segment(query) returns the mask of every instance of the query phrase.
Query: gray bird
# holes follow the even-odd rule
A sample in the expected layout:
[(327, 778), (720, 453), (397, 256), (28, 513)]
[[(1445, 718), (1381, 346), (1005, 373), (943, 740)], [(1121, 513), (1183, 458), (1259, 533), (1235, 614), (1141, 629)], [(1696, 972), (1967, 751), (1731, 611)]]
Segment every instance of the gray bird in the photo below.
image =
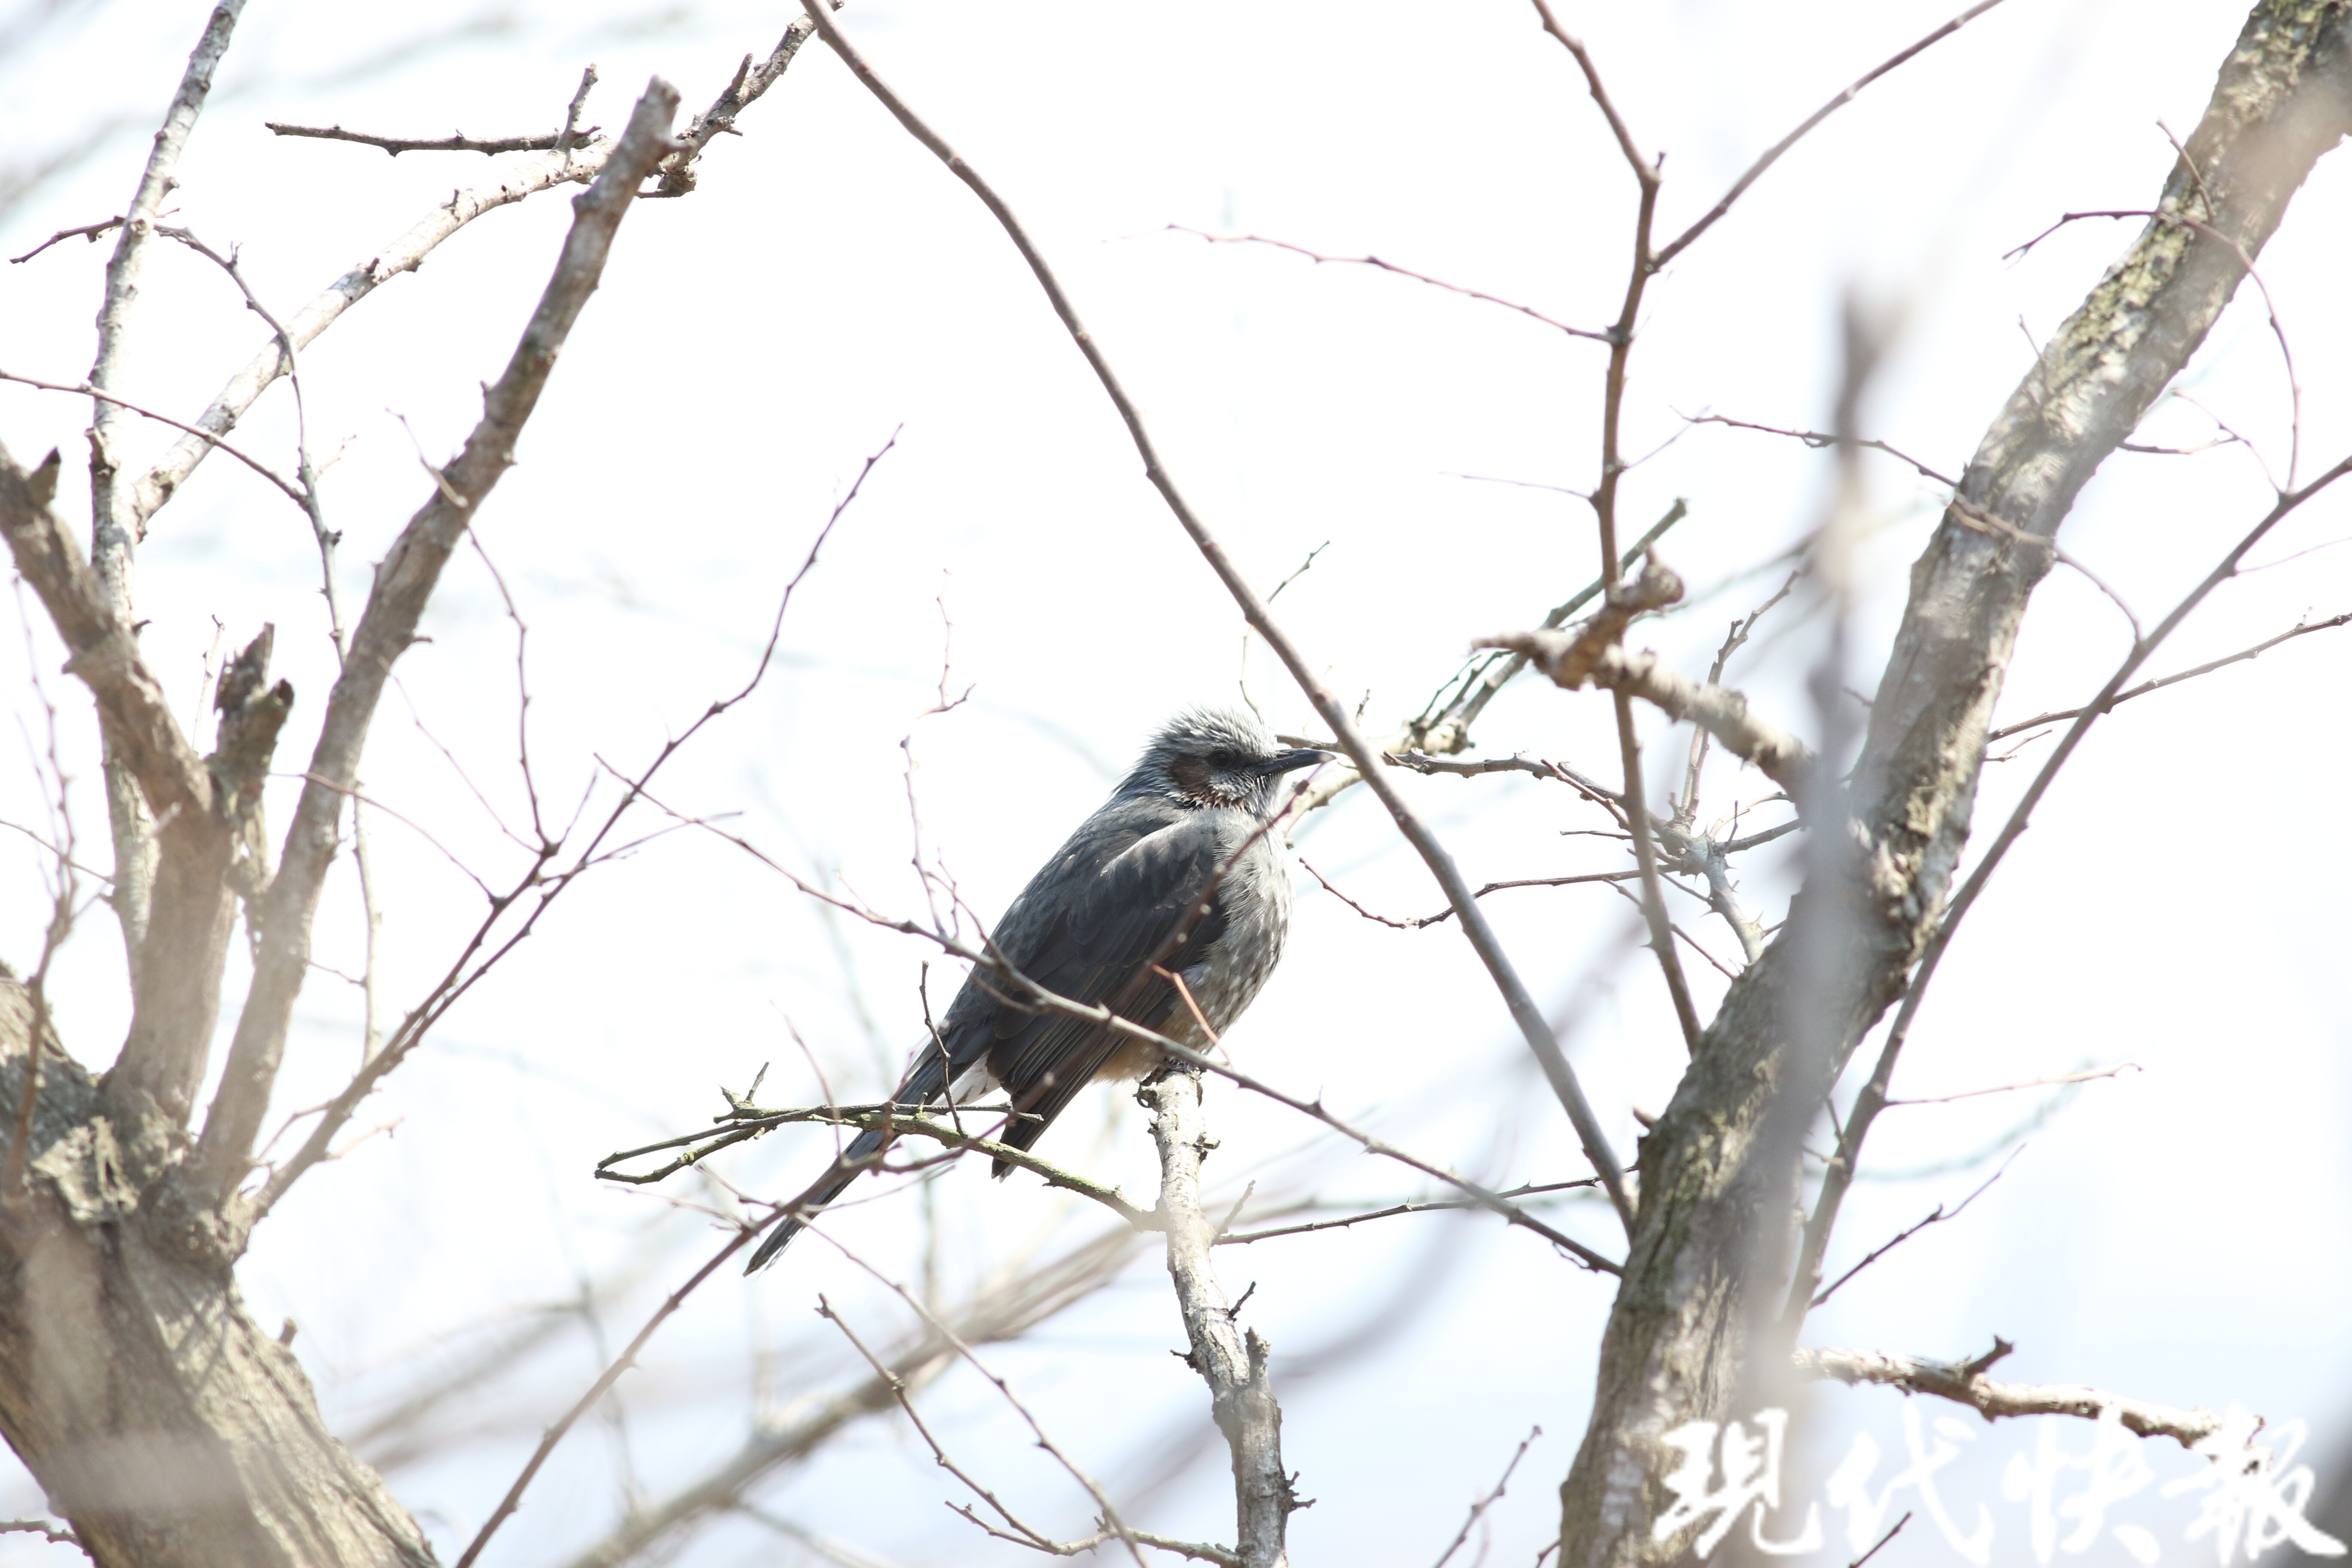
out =
[[(1171, 983), (1152, 973), (1154, 965), (1180, 976), (1210, 1027), (1221, 1035), (1249, 1005), (1276, 965), (1286, 936), (1292, 896), (1286, 862), (1269, 824), (1283, 775), (1331, 756), (1319, 749), (1280, 750), (1261, 721), (1240, 711), (1198, 709), (1180, 713), (1156, 734), (1107, 803), (1080, 826), (1019, 894), (992, 933), (997, 950), (1013, 968), (1058, 995), (1101, 1006), (1198, 1050), (1211, 1043)], [(1011, 1000), (1003, 982), (977, 970), (968, 978), (892, 1097), (894, 1104), (926, 1108), (972, 1084), (1003, 1088), (1016, 1114), (999, 1135), (1003, 1143), (1027, 1150), (1089, 1081), (1140, 1077), (1160, 1065), (1164, 1054), (1087, 1021)], [(887, 1136), (868, 1130), (848, 1146), (845, 1172), (812, 1201), (812, 1209), (831, 1203), (866, 1170), (878, 1164)], [(803, 1226), (788, 1216), (754, 1253), (746, 1273), (766, 1266)]]

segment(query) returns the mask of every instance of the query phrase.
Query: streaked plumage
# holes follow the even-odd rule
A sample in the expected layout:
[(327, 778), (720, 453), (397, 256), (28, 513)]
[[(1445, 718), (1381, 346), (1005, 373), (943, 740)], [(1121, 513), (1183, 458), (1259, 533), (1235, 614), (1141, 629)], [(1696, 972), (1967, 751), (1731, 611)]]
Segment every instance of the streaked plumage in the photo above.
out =
[[(1284, 774), (1328, 756), (1319, 751), (1281, 751), (1259, 721), (1235, 710), (1191, 710), (1171, 720), (1153, 739), (1108, 802), (1072, 835), (1022, 890), (992, 935), (1015, 969), (1060, 995), (1101, 1005), (1197, 1049), (1209, 1043), (1172, 984), (1150, 972), (1153, 963), (1180, 976), (1211, 1027), (1221, 1035), (1251, 1003), (1278, 962), (1289, 921), (1290, 881), (1284, 852), (1268, 825)], [(1160, 1058), (1086, 1021), (1010, 1003), (978, 971), (967, 980), (893, 1097), (898, 1104), (931, 1105), (982, 1069), (1024, 1112), (999, 1135), (1013, 1147), (1029, 1149), (1084, 1086), (1098, 1078), (1141, 1077)], [(748, 1268), (756, 1270), (779, 1253), (802, 1226), (787, 1218), (756, 1252)], [(882, 1134), (867, 1131), (850, 1144), (849, 1158), (861, 1161), (884, 1148)], [(822, 1196), (828, 1204), (856, 1178), (853, 1171)], [(1207, 893), (1208, 912), (1193, 916)]]

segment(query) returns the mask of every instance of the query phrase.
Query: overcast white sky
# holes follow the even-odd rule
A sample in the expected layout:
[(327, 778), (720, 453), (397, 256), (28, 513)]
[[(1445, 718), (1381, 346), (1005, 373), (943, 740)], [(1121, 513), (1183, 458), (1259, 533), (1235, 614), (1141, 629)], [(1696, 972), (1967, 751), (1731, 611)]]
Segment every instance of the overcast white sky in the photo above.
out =
[[(1143, 482), (1116, 417), (986, 213), (816, 46), (703, 163), (702, 191), (635, 210), (482, 537), (529, 623), (538, 776), (560, 813), (597, 773), (641, 764), (756, 657), (782, 582), (864, 459), (898, 431), (783, 630), (782, 666), (666, 773), (665, 797), (900, 913), (919, 909), (899, 742), (912, 732), (926, 839), (991, 917), (1172, 708), (1231, 699), (1240, 625), (1216, 584)], [(1614, 314), (1633, 185), (1570, 63), (1521, 0), (1185, 6), (861, 0), (842, 14), (874, 62), (1010, 198), (1058, 268), (1201, 512), (1266, 587), (1328, 542), (1278, 608), (1370, 724), (1414, 712), (1477, 634), (1530, 623), (1593, 574), (1590, 514), (1570, 498), (1458, 476), (1590, 484), (1601, 352), (1512, 313), (1367, 270), (1211, 245), (1167, 225), (1368, 252), (1597, 327)], [(2011, 1375), (2309, 1418), (2323, 1450), (2352, 1422), (2340, 690), (2348, 649), (2327, 633), (2132, 707), (2096, 731), (1945, 965), (1897, 1082), (1923, 1097), (2129, 1061), (2144, 1070), (2054, 1097), (2027, 1092), (1889, 1114), (1870, 1158), (1892, 1176), (1965, 1161), (2043, 1117), (2006, 1173), (1960, 1220), (1899, 1249), (1815, 1316), (1807, 1341), (1957, 1357), (2009, 1337)], [(589, 879), (377, 1100), (399, 1128), (312, 1175), (265, 1229), (242, 1273), (253, 1310), (289, 1316), (331, 1417), (352, 1429), (525, 1311), (632, 1261), (594, 1324), (571, 1327), (433, 1431), (432, 1452), (393, 1473), (453, 1554), (520, 1459), (662, 1291), (717, 1242), (702, 1218), (593, 1182), (607, 1151), (695, 1125), (771, 1060), (770, 1098), (818, 1098), (788, 1018), (846, 1097), (878, 1092), (920, 1030), (914, 943), (827, 927), (774, 876), (709, 837), (678, 835)], [(1818, 517), (1827, 458), (1681, 415), (1820, 427), (1848, 292), (1900, 322), (1869, 431), (1956, 473), (2038, 341), (2072, 310), (2131, 226), (2080, 223), (2005, 260), (2063, 212), (2152, 201), (2244, 16), (2235, 3), (2013, 0), (1870, 90), (1759, 184), (1649, 295), (1625, 441), (1627, 529), (1690, 508), (1663, 552), (1706, 597), (1641, 636), (1685, 668), (1779, 582), (1769, 563)], [(1300, 1563), (1429, 1561), (1536, 1425), (1545, 1433), (1493, 1515), (1496, 1563), (1526, 1563), (1583, 1424), (1606, 1287), (1495, 1226), (1433, 1217), (1257, 1247), (1231, 1258), (1231, 1283), (1299, 1375), (1286, 1389), (1286, 1455), (1318, 1505), (1294, 1521)], [(181, 174), (178, 215), (283, 311), (492, 170), (271, 137), (264, 119), (480, 135), (550, 126), (593, 59), (611, 126), (655, 71), (690, 110), (792, 12), (730, 1), (298, 7), (254, 0)], [(1290, 953), (1231, 1045), (1237, 1060), (1497, 1182), (1578, 1174), (1573, 1143), (1451, 924), (1413, 933), (1370, 925), (1302, 879)], [(421, 500), (509, 351), (568, 217), (560, 194), (485, 217), (323, 336), (306, 360), (347, 592)], [(843, 1258), (804, 1242), (766, 1276), (714, 1280), (624, 1385), (625, 1417), (582, 1428), (541, 1480), (488, 1562), (549, 1563), (609, 1525), (627, 1484), (657, 1500), (739, 1443), (753, 1416), (838, 1384), (850, 1357), (810, 1313), (820, 1291), (887, 1334), (889, 1310)], [(1637, 135), (1667, 154), (1664, 228), (1702, 211), (1762, 148), (1865, 68), (1927, 30), (1952, 0), (1570, 5)], [(510, 819), (518, 810), (512, 633), (480, 563), (455, 563), (419, 647), (401, 665), (365, 772), (373, 794), (427, 830), (376, 819), (395, 999), (413, 997), (478, 915), (442, 850), (494, 880), (516, 861), (441, 745)], [(56, 0), (0, 18), (0, 198), (63, 149), (79, 150), (0, 216), (0, 248), (119, 212), (205, 9), (163, 0)], [(299, 699), (281, 765), (307, 754), (331, 674), (314, 557), (299, 515), (247, 472), (209, 462), (160, 520), (141, 557), (145, 647), (191, 709), (216, 619), (238, 642), (275, 621)], [(1116, 1488), (1138, 1489), (1208, 1427), (1149, 1256), (1120, 1286), (992, 1356), (1057, 1436)], [(1621, 937), (1624, 906), (1596, 887), (1503, 895), (1493, 911), (1538, 993), (1577, 1015), (1570, 1043), (1621, 1147), (1670, 1093), (1683, 1053), (1653, 969), (1587, 973)], [(2268, 504), (2245, 447), (2117, 459), (2090, 486), (2064, 539), (2152, 622)], [(893, 1563), (1009, 1562), (939, 1500), (961, 1500), (901, 1425), (871, 1424), (758, 1492), (774, 1513)], [(2352, 444), (2343, 258), (2352, 168), (2339, 153), (2298, 196), (2263, 272), (2298, 352), (2307, 472)], [(1615, 867), (1603, 824), (1529, 778), (1407, 781), (1476, 882)], [(152, 257), (132, 395), (184, 416), (260, 342), (225, 280), (194, 257)], [(2145, 438), (2194, 445), (2217, 418), (2283, 466), (2290, 424), (2277, 348), (2242, 300)], [(105, 247), (75, 242), (0, 273), (0, 367), (70, 382), (87, 372)], [(1279, 1112), (1212, 1088), (1213, 1176), (1332, 1195), (1415, 1190)], [(2003, 718), (2073, 706), (2128, 645), (2122, 616), (2078, 575), (2054, 574), (2036, 595)], [(2154, 661), (2160, 673), (2352, 606), (2352, 549), (2324, 549), (2231, 584)], [(1850, 680), (1867, 692), (1940, 492), (1898, 462), (1872, 468)], [(959, 1170), (937, 1190), (951, 1282), (1095, 1222), (1020, 1183)], [(1055, 1528), (1081, 1532), (1077, 1496), (982, 1384), (951, 1376), (933, 1394), (943, 1436)], [(1351, 797), (1307, 833), (1307, 856), (1369, 908), (1422, 914), (1443, 901), (1370, 800)], [(1482, 748), (1615, 766), (1606, 701), (1516, 688), (1488, 712)], [(1802, 589), (1730, 673), (1763, 712), (1811, 727), (1816, 603)], [(63, 961), (58, 1007), (68, 1040), (103, 1061), (123, 1027), (120, 941), (94, 912)], [(356, 1001), (322, 973), (279, 1092), (291, 1112), (341, 1083), (356, 1055)], [(1141, 1190), (1153, 1182), (1142, 1124), (1121, 1094), (1076, 1109), (1045, 1152)], [(1840, 1269), (1992, 1166), (1863, 1184), (1832, 1251)], [(2021, 1510), (1999, 1494), (2032, 1428), (1976, 1426), (1949, 1477), (1998, 1520), (1997, 1558), (2023, 1551)], [(85, 404), (0, 386), (0, 436), (21, 461), (63, 447), (74, 508)], [(1139, 1521), (1195, 1538), (1230, 1531), (1221, 1458), (1202, 1449)], [(1903, 1441), (1899, 1401), (1826, 1394), (1811, 1409), (1816, 1458)], [(45, 627), (31, 653), (64, 709), (85, 841), (103, 838), (92, 731)], [(900, 1278), (915, 1268), (911, 1193), (838, 1222), (839, 1234)], [(0, 951), (38, 950), (35, 853), (0, 844)], [(727, 1520), (688, 1549), (694, 1564), (795, 1561), (802, 1548), (747, 1518)], [(724, 1167), (748, 1191), (776, 1194), (823, 1153), (815, 1138), (766, 1142)], [(2352, 535), (2352, 500), (2325, 500), (2257, 553), (2259, 563)], [(322, 962), (356, 963), (355, 896), (337, 882), (320, 933)], [(1988, 770), (1978, 841), (1988, 839), (2041, 750)], [(940, 679), (943, 607), (970, 704), (917, 725)], [(1310, 722), (1262, 651), (1251, 687), (1278, 728)], [(2193, 1501), (2126, 1505), (2178, 1561)], [(1777, 920), (1786, 846), (1745, 868), (1750, 900)], [(284, 394), (242, 427), (290, 468)], [(1877, 1561), (1955, 1562), (1933, 1531), (1915, 1528)], [(38, 814), (27, 766), (0, 769), (0, 815)], [(29, 707), (18, 638), (0, 639), (0, 682)], [(1713, 812), (1767, 791), (1717, 765)], [(30, 1481), (0, 1481), (0, 1514), (37, 1511)]]

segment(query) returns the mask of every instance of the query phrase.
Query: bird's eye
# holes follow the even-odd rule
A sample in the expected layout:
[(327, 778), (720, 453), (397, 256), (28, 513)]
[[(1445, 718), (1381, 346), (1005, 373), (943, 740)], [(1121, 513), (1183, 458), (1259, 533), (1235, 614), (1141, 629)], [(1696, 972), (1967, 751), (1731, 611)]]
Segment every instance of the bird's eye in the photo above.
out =
[(1223, 769), (1230, 767), (1234, 761), (1234, 755), (1230, 751), (1220, 749), (1211, 752), (1207, 759), (1213, 768)]

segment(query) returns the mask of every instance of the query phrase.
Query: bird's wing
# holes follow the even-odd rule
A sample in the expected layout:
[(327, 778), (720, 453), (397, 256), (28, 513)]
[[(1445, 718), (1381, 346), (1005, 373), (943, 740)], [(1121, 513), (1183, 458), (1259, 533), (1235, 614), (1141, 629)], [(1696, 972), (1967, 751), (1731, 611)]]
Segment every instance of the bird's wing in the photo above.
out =
[[(1001, 946), (1018, 970), (1050, 991), (1080, 1002), (1105, 1005), (1148, 1027), (1159, 1027), (1177, 1005), (1174, 987), (1149, 971), (1152, 964), (1178, 973), (1202, 958), (1225, 930), (1221, 899), (1203, 915), (1197, 905), (1231, 853), (1216, 813), (1182, 810), (1147, 833), (1136, 835), (1089, 875), (1064, 875), (1025, 894), (1008, 916)], [(991, 1011), (987, 1058), (992, 1073), (1027, 1113), (1003, 1134), (1005, 1142), (1025, 1148), (1107, 1061), (1119, 1042), (1110, 1031), (1086, 1020), (999, 1002)], [(989, 985), (989, 976), (978, 972), (968, 984)], [(1027, 909), (1034, 894), (1045, 907)]]

